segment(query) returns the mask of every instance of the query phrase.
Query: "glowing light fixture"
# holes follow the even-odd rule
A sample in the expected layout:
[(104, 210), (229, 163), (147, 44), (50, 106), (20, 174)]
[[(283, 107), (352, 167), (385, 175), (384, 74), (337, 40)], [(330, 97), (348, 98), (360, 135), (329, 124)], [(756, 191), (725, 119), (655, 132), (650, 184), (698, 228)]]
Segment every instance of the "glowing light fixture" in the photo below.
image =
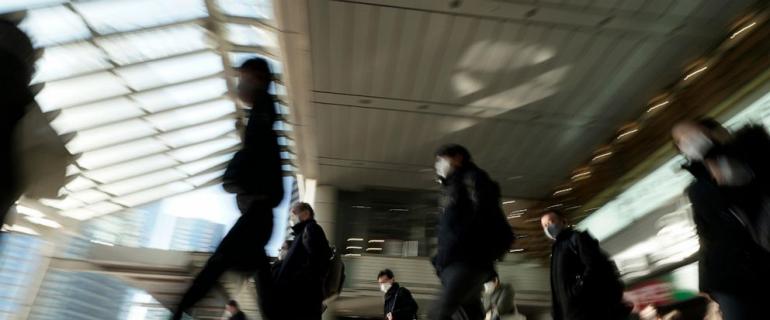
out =
[(692, 72), (686, 76), (685, 77), (684, 79), (685, 81), (698, 74), (708, 69), (708, 66), (704, 66), (704, 67), (698, 69)]
[(752, 23), (740, 29), (731, 35), (730, 39), (734, 39), (735, 38), (740, 34), (745, 31), (751, 28), (756, 25), (756, 22), (752, 22)]

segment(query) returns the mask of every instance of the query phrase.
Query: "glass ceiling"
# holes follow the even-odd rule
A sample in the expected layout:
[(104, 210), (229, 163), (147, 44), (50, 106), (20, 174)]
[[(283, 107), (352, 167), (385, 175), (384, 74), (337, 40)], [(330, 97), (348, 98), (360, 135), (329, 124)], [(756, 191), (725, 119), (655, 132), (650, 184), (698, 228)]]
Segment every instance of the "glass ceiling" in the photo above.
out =
[[(44, 83), (44, 88), (36, 97), (38, 105), (50, 120), (51, 125), (60, 135), (75, 134), (65, 145), (75, 157), (75, 163), (68, 168), (69, 183), (61, 190), (59, 199), (46, 199), (39, 202), (66, 216), (81, 220), (115, 212), (217, 183), (227, 163), (240, 144), (235, 124), (243, 113), (233, 89), (237, 79), (233, 68), (246, 59), (257, 56), (267, 58), (279, 80), (282, 68), (278, 45), (278, 34), (273, 22), (273, 0), (217, 0), (208, 8), (204, 0), (2, 0), (0, 4), (0, 14), (28, 10), (20, 26), (31, 38), (36, 48), (44, 48), (44, 54), (38, 61), (33, 83)], [(282, 119), (273, 126), (279, 134), (285, 172), (294, 171), (290, 123)], [(284, 86), (280, 82), (270, 90), (279, 97), (278, 112), (284, 117), (288, 112)]]

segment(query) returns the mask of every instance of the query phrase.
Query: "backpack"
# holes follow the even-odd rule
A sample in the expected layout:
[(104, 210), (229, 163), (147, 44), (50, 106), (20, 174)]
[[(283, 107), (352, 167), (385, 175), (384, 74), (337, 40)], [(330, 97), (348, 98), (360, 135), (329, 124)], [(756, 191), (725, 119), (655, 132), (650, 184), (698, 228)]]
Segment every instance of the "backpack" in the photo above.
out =
[(323, 296), (325, 300), (333, 298), (341, 294), (343, 285), (345, 280), (345, 266), (340, 256), (335, 247), (330, 247), (331, 255), (329, 259), (329, 263), (328, 268), (323, 280)]
[[(482, 234), (487, 236), (483, 239), (484, 247), (492, 260), (502, 260), (509, 251), (511, 246), (515, 239), (513, 231), (500, 205), (500, 189), (498, 184), (491, 180), (484, 172), (483, 179), (488, 180), (489, 186), (492, 190), (487, 191), (494, 194), (494, 203), (486, 203), (481, 222)], [(465, 184), (468, 193), (471, 194), (472, 190), (470, 190), (472, 183), (466, 179)]]

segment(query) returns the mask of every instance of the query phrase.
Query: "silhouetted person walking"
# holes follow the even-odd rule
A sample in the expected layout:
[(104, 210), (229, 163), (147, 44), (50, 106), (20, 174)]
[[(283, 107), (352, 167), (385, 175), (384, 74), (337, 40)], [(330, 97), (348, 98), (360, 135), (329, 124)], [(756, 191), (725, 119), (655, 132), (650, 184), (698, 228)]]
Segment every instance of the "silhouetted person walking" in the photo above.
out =
[(30, 39), (15, 24), (0, 19), (0, 226), (2, 226), (8, 211), (22, 192), (18, 175), (19, 170), (15, 160), (15, 154), (13, 142), (17, 125), (25, 113), (26, 107), (35, 99), (28, 86), (33, 72), (34, 52)]
[(236, 300), (230, 300), (227, 304), (226, 309), (229, 315), (230, 315), (229, 320), (247, 320), (247, 318), (244, 313), (240, 310), (239, 305)]
[(243, 63), (239, 70), (240, 74), (238, 89), (239, 98), (252, 107), (243, 141), (243, 148), (233, 157), (224, 176), (224, 190), (235, 194), (242, 215), (217, 248), (181, 300), (173, 319), (181, 319), (183, 312), (193, 307), (195, 303), (204, 297), (224, 272), (230, 269), (250, 273), (256, 272), (257, 293), (262, 314), (265, 319), (280, 319), (274, 316), (275, 304), (269, 262), (264, 248), (271, 236), (273, 227), (273, 208), (279, 204), (283, 197), (283, 189), (280, 150), (273, 124), (277, 117), (273, 98), (267, 91), (273, 78), (266, 60), (259, 58), (254, 58)]

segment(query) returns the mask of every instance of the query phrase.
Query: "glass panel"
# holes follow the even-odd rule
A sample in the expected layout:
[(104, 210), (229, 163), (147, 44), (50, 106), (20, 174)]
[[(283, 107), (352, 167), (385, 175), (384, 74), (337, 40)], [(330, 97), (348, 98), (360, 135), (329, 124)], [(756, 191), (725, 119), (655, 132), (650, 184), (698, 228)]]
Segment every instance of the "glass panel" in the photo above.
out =
[(106, 146), (133, 139), (152, 135), (157, 132), (150, 124), (139, 119), (135, 119), (115, 124), (87, 130), (79, 132), (66, 146), (69, 151), (74, 154)]
[(111, 59), (119, 65), (131, 64), (195, 51), (213, 47), (212, 42), (204, 28), (196, 24), (177, 26), (147, 31), (118, 35), (95, 39), (96, 43), (105, 50)]
[(130, 207), (136, 206), (142, 204), (155, 200), (161, 199), (168, 196), (192, 190), (194, 186), (183, 182), (175, 182), (156, 188), (150, 189), (114, 199), (114, 202)]
[(134, 178), (129, 179), (114, 183), (100, 186), (100, 189), (115, 195), (123, 195), (157, 186), (169, 182), (185, 178), (187, 175), (180, 171), (175, 169), (168, 169)]
[(164, 151), (170, 149), (159, 141), (153, 138), (148, 138), (141, 140), (106, 148), (96, 150), (83, 153), (77, 161), (79, 165), (87, 169), (93, 169), (128, 160), (133, 159), (147, 155)]
[(158, 139), (163, 141), (170, 146), (175, 148), (192, 144), (208, 140), (225, 134), (229, 132), (235, 131), (235, 120), (222, 120), (219, 121), (181, 130), (158, 136)]
[(72, 44), (46, 48), (43, 55), (36, 63), (36, 72), (31, 83), (37, 83), (70, 77), (76, 75), (110, 68), (111, 64), (107, 61), (106, 56), (102, 51), (92, 44), (85, 42), (81, 42)]
[(277, 37), (273, 32), (251, 25), (228, 23), (225, 26), (225, 33), (227, 40), (234, 44), (246, 46), (260, 47), (277, 48)]
[(70, 217), (74, 219), (80, 220), (84, 220), (93, 217), (96, 213), (87, 209), (83, 208), (79, 208), (75, 209), (65, 210), (60, 213), (63, 216)]
[(52, 127), (60, 134), (68, 133), (83, 129), (121, 120), (137, 117), (146, 114), (137, 104), (125, 97), (118, 98), (81, 106), (63, 109), (59, 115), (51, 122)]
[(215, 119), (236, 112), (235, 104), (230, 99), (223, 99), (188, 107), (149, 116), (145, 119), (161, 130), (166, 131)]
[(110, 196), (105, 193), (91, 189), (87, 189), (89, 190), (85, 190), (69, 194), (68, 197), (87, 203), (94, 203), (108, 199)]
[(272, 0), (217, 0), (217, 4), (221, 11), (228, 15), (272, 20), (273, 18), (273, 7)]
[(67, 197), (61, 200), (51, 199), (40, 199), (39, 201), (44, 205), (62, 210), (74, 209), (86, 205), (83, 202), (72, 198)]
[(0, 4), (0, 13), (12, 12), (35, 8), (40, 7), (49, 6), (66, 2), (68, 0), (3, 0)]
[(285, 105), (280, 103), (276, 103), (276, 111), (278, 114), (287, 115), (289, 114), (289, 107)]
[(193, 79), (200, 78), (223, 71), (222, 61), (220, 56), (213, 52), (204, 52), (170, 59), (142, 64), (116, 70), (116, 73), (122, 77), (130, 87), (138, 91)]
[(28, 11), (26, 18), (20, 23), (19, 27), (29, 35), (35, 47), (46, 47), (61, 43), (70, 42), (85, 39), (91, 36), (91, 34), (84, 22), (73, 12), (67, 8), (62, 6), (39, 9)]
[(40, 93), (36, 96), (36, 100), (43, 112), (51, 111), (63, 107), (76, 105), (125, 94), (130, 92), (121, 79), (108, 72), (103, 72), (95, 74), (58, 81), (48, 82)]
[(83, 190), (93, 187), (97, 185), (91, 180), (86, 178), (79, 176), (65, 186), (66, 189), (73, 192)]
[(203, 143), (192, 146), (179, 149), (169, 152), (170, 155), (176, 159), (183, 162), (187, 162), (203, 158), (214, 153), (236, 146), (240, 143), (240, 139), (236, 137), (227, 137)]
[(223, 96), (228, 91), (224, 78), (212, 78), (193, 82), (137, 94), (133, 96), (145, 109), (151, 112), (157, 112), (163, 110), (208, 100)]
[(144, 173), (164, 168), (170, 167), (179, 163), (166, 155), (157, 155), (122, 163), (117, 165), (90, 171), (84, 173), (87, 177), (103, 183), (108, 183), (131, 177), (137, 176)]
[(95, 212), (100, 215), (108, 214), (111, 213), (119, 211), (123, 209), (123, 207), (113, 203), (105, 201), (88, 206), (87, 208)]
[(262, 58), (267, 60), (272, 72), (275, 74), (282, 74), (282, 65), (279, 61), (267, 56), (254, 53), (236, 52), (229, 52), (229, 59), (232, 67), (238, 67), (244, 62), (249, 59), (257, 57)]
[(194, 175), (227, 162), (231, 160), (234, 154), (235, 153), (228, 153), (220, 156), (216, 156), (197, 161), (179, 166), (178, 169), (190, 175)]
[(88, 23), (100, 34), (105, 34), (140, 29), (200, 18), (206, 17), (208, 14), (203, 0), (114, 0), (110, 1), (101, 1), (79, 2), (73, 4), (76, 10), (80, 12)]
[(219, 178), (223, 176), (225, 170), (222, 170), (210, 173), (209, 173), (187, 179), (186, 182), (187, 182), (197, 187), (201, 186), (207, 183), (212, 182)]

